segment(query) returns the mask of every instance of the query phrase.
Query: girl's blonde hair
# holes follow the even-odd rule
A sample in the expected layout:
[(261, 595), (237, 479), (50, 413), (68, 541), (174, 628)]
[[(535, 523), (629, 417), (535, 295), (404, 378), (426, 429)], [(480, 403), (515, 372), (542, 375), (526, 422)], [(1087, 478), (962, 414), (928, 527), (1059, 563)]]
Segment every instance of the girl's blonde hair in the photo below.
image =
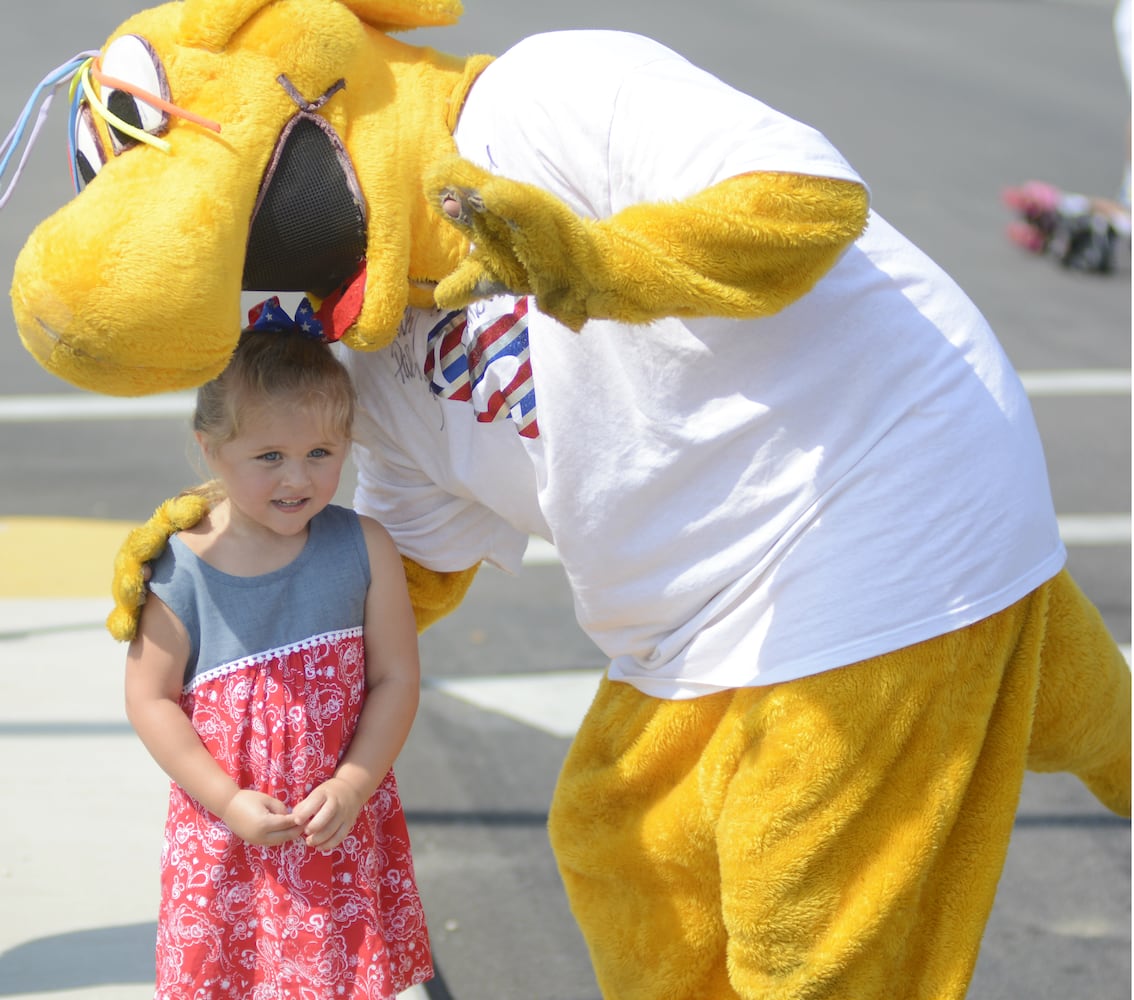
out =
[[(282, 405), (292, 408), (316, 405), (322, 409), (328, 422), (327, 429), (349, 440), (353, 426), (356, 396), (349, 374), (328, 344), (298, 330), (261, 330), (247, 329), (242, 332), (235, 350), (222, 374), (198, 388), (192, 426), (210, 447), (219, 447), (239, 435), (243, 420), (248, 413), (267, 407)], [(187, 492), (203, 496), (214, 502), (223, 498), (224, 490), (215, 480)]]

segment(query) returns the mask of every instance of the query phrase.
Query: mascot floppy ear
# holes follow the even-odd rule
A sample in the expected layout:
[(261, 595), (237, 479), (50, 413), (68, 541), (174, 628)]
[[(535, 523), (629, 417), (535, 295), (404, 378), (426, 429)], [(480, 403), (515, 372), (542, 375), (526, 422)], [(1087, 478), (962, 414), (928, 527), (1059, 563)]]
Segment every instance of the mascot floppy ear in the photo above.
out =
[(402, 43), (383, 31), (450, 24), (460, 15), (459, 0), (179, 0), (138, 13), (116, 30), (96, 58), (83, 64), (73, 112), (74, 157), (83, 187), (79, 195), (35, 228), (17, 259), (11, 294), (18, 331), (26, 347), (48, 371), (85, 389), (117, 395), (137, 395), (197, 386), (220, 372), (230, 356), (242, 325), (241, 291), (305, 292), (319, 303), (325, 331), (355, 349), (380, 349), (392, 340), (407, 305), (433, 306), (433, 289), (468, 249), (465, 236), (442, 223), (424, 194), (422, 179), (432, 164), (455, 153), (452, 131), (467, 91), (490, 57), (460, 59)]

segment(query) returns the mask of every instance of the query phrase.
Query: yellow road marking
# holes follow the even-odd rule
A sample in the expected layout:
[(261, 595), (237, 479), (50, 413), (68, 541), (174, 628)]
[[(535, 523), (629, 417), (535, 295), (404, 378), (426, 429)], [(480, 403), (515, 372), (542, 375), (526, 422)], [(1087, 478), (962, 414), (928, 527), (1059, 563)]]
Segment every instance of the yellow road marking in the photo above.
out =
[(0, 517), (0, 597), (106, 597), (110, 607), (110, 589), (115, 553), (136, 522), (69, 518)]

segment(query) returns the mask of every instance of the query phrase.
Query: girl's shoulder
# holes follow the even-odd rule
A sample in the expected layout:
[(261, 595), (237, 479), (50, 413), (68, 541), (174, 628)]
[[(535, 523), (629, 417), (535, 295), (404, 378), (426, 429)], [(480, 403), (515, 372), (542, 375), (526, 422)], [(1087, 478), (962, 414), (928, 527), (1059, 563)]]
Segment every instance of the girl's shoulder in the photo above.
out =
[(169, 536), (163, 549), (150, 563), (151, 571), (150, 581), (172, 577), (177, 570), (195, 566), (198, 558), (192, 547), (186, 543), (182, 531), (173, 533)]
[(363, 543), (367, 529), (365, 522), (371, 520), (351, 509), (334, 504), (330, 504), (313, 519), (312, 527), (316, 527), (320, 534), (330, 539), (353, 541), (357, 544)]
[[(179, 554), (183, 563), (194, 558), (199, 558), (219, 532), (223, 518), (218, 522), (218, 504), (205, 510), (197, 521), (179, 528), (171, 534), (163, 555), (167, 555), (171, 561), (176, 561)], [(172, 544), (176, 541), (177, 545)]]
[(351, 509), (330, 503), (311, 522), (311, 536), (315, 543), (308, 548), (317, 550), (318, 555), (312, 557), (324, 560), (330, 559), (338, 572), (344, 571), (349, 563), (357, 565), (361, 571), (364, 586), (369, 587), (371, 576), (371, 565), (374, 560), (372, 541), (373, 526), (366, 524), (372, 520)]
[(352, 512), (357, 519), (360, 530), (367, 541), (368, 545), (374, 543), (384, 546), (388, 544), (393, 545), (392, 538), (386, 528), (378, 521), (370, 516)]
[(363, 517), (352, 509), (332, 503), (326, 506), (316, 517), (316, 519), (332, 525), (348, 525), (353, 522), (358, 523)]
[(391, 536), (385, 527), (378, 521), (368, 515), (356, 514), (361, 537), (371, 571), (382, 571), (401, 564), (401, 557)]

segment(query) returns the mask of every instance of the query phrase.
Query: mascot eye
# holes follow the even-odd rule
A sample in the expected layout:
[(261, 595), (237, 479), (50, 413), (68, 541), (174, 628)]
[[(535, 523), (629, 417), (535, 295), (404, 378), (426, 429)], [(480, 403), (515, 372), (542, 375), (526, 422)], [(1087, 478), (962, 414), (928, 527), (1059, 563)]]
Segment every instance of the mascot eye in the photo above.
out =
[(84, 104), (75, 120), (73, 142), (76, 190), (80, 190), (92, 181), (106, 161), (105, 149), (96, 128), (93, 115), (89, 107)]
[[(160, 59), (146, 40), (136, 35), (124, 35), (112, 42), (100, 60), (100, 76), (106, 80), (102, 92), (102, 99), (112, 115), (126, 124), (154, 136), (160, 136), (169, 129), (169, 115), (165, 110), (148, 102), (146, 97), (152, 97), (167, 103), (170, 96), (168, 82)], [(138, 144), (137, 140), (108, 121), (108, 127), (115, 155)]]

